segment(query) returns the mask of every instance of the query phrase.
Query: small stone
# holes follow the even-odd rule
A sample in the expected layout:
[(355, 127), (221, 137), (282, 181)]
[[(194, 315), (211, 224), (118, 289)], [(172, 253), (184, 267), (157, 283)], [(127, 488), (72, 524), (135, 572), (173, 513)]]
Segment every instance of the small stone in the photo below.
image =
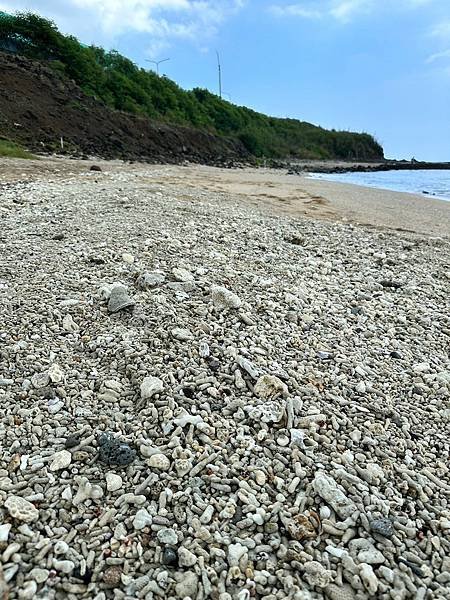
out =
[(262, 471), (261, 470), (257, 470), (254, 472), (255, 478), (255, 480), (258, 485), (263, 486), (267, 483), (267, 478), (266, 474)]
[(59, 560), (55, 558), (54, 558), (52, 562), (53, 566), (54, 569), (65, 574), (69, 574), (74, 570), (75, 566), (74, 562), (70, 560)]
[(124, 262), (128, 264), (132, 264), (134, 261), (134, 256), (131, 254), (126, 252), (122, 254), (122, 259)]
[(35, 373), (31, 378), (31, 382), (34, 388), (38, 389), (46, 387), (50, 383), (50, 379), (49, 375), (47, 371), (40, 373)]
[(99, 172), (103, 171), (102, 170), (102, 168), (98, 165), (93, 165), (90, 167), (90, 171)]
[(197, 556), (186, 548), (182, 547), (181, 547), (178, 552), (178, 558), (180, 566), (186, 567), (190, 567), (194, 566), (197, 562)]
[(180, 282), (191, 282), (195, 280), (195, 278), (193, 274), (187, 270), (183, 268), (174, 268), (173, 270), (172, 268), (172, 273), (175, 279)]
[(48, 579), (49, 575), (49, 571), (46, 569), (44, 569), (36, 567), (37, 568), (33, 568), (29, 575), (36, 583), (41, 584), (45, 582)]
[(77, 323), (75, 323), (75, 322), (70, 314), (66, 314), (68, 315), (65, 315), (62, 322), (63, 328), (66, 331), (72, 333), (76, 333), (80, 329)]
[(56, 471), (61, 470), (67, 468), (71, 464), (72, 458), (72, 454), (67, 450), (62, 450), (57, 452), (53, 455), (53, 459), (49, 467), (51, 471)]
[(118, 565), (114, 565), (105, 569), (103, 573), (103, 580), (104, 584), (110, 588), (115, 588), (119, 586), (121, 582), (122, 570)]
[(192, 340), (194, 337), (192, 333), (187, 329), (181, 328), (174, 328), (171, 333), (173, 338), (180, 341), (185, 341)]
[(137, 511), (135, 516), (133, 520), (133, 526), (135, 530), (139, 531), (152, 524), (153, 518), (146, 509), (142, 508)]
[(29, 523), (35, 521), (39, 518), (39, 512), (34, 505), (30, 502), (19, 496), (13, 496), (8, 497), (4, 504), (4, 505), (8, 510), (9, 514), (15, 519), (24, 522)]
[(373, 533), (380, 535), (384, 537), (389, 538), (394, 535), (394, 528), (391, 519), (376, 519), (370, 522), (370, 528)]
[(214, 306), (220, 309), (225, 310), (238, 309), (242, 304), (241, 299), (234, 293), (221, 286), (213, 286), (211, 290), (212, 299)]
[(144, 290), (149, 289), (156, 287), (161, 284), (165, 282), (165, 277), (163, 273), (157, 272), (151, 272), (149, 273), (145, 272), (140, 275), (136, 281), (136, 285), (140, 288)]
[(140, 388), (141, 398), (144, 399), (148, 399), (152, 398), (156, 394), (158, 394), (162, 392), (164, 388), (164, 385), (162, 380), (156, 377), (145, 377), (141, 384)]
[(228, 545), (228, 562), (230, 566), (237, 566), (240, 560), (244, 555), (248, 553), (248, 548), (240, 543), (236, 543)]
[(147, 463), (150, 467), (155, 468), (162, 471), (169, 471), (171, 463), (169, 458), (165, 456), (165, 455), (161, 453), (157, 453), (152, 455), (147, 461)]
[(108, 472), (105, 477), (106, 481), (107, 491), (112, 492), (119, 490), (122, 486), (123, 485), (123, 481), (121, 476), (114, 473)]
[(0, 524), (0, 544), (7, 542), (12, 525), (8, 523), (4, 524)]
[(270, 399), (275, 397), (279, 395), (283, 395), (287, 394), (288, 390), (286, 384), (281, 381), (278, 377), (274, 376), (266, 375), (262, 375), (258, 380), (255, 385), (254, 390), (256, 395), (263, 399)]
[(157, 533), (157, 537), (158, 541), (162, 544), (174, 546), (178, 543), (178, 536), (176, 532), (172, 529), (168, 528), (162, 528)]
[(98, 436), (99, 452), (99, 460), (109, 465), (116, 464), (122, 466), (130, 465), (136, 457), (136, 451), (126, 443), (116, 439), (112, 433), (103, 433)]
[(35, 581), (26, 581), (22, 586), (18, 594), (18, 598), (21, 600), (32, 600), (36, 594), (37, 590), (37, 582)]
[(175, 586), (175, 592), (178, 598), (183, 599), (189, 598), (193, 599), (197, 597), (198, 585), (198, 576), (193, 572), (187, 572), (182, 574), (181, 579)]
[(316, 561), (309, 561), (303, 564), (304, 572), (304, 577), (309, 584), (316, 587), (322, 588), (326, 588), (331, 582), (333, 578), (332, 572), (328, 570), (320, 563)]
[(66, 449), (69, 449), (75, 447), (79, 445), (81, 441), (80, 435), (75, 433), (68, 436), (65, 441), (65, 445)]
[(169, 566), (173, 566), (177, 565), (178, 559), (177, 553), (174, 549), (167, 547), (166, 546), (163, 551), (161, 560), (163, 564)]
[(348, 498), (331, 477), (321, 472), (317, 472), (313, 484), (313, 488), (324, 500), (328, 502), (338, 515), (343, 519), (354, 516), (357, 511), (357, 508), (353, 501)]
[(48, 375), (50, 379), (53, 383), (60, 383), (63, 381), (64, 377), (64, 373), (60, 366), (56, 363), (52, 365), (51, 366), (48, 371)]

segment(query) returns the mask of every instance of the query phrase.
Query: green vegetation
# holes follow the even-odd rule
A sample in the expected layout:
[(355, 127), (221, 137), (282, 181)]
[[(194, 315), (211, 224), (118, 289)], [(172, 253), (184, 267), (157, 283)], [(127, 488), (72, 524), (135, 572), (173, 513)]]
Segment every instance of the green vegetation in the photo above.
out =
[(29, 152), (24, 149), (13, 142), (3, 138), (0, 138), (0, 157), (20, 158), (29, 159), (37, 158)]
[(133, 62), (114, 51), (107, 52), (103, 49), (95, 46), (86, 47), (72, 36), (64, 36), (59, 32), (54, 23), (31, 13), (17, 13), (13, 15), (0, 14), (0, 50), (18, 53), (37, 60), (46, 61), (56, 71), (74, 80), (88, 94), (94, 96), (112, 108), (173, 123), (197, 127), (219, 135), (239, 139), (255, 157), (337, 158), (344, 159), (379, 159), (383, 157), (383, 149), (369, 134), (331, 131), (298, 120), (274, 118), (226, 101), (204, 89), (183, 90), (174, 82), (153, 72), (139, 68)]

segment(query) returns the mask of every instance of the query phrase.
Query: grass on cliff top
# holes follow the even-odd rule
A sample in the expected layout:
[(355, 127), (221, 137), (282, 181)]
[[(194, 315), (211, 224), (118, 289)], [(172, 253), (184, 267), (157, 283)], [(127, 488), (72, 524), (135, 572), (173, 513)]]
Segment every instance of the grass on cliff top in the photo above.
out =
[(27, 159), (35, 159), (36, 157), (32, 154), (26, 150), (15, 143), (4, 139), (0, 139), (0, 157), (20, 158)]

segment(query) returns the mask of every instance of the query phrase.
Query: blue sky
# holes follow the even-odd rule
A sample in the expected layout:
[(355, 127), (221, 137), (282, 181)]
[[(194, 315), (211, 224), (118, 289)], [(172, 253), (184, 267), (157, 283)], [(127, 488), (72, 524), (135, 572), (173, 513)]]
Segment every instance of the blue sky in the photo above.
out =
[(218, 91), (215, 49), (219, 51), (222, 63), (224, 96), (236, 103), (245, 105), (272, 115), (294, 117), (331, 128), (364, 131), (374, 134), (384, 147), (387, 157), (450, 161), (450, 0), (139, 0), (0, 0), (0, 9), (8, 11), (30, 9), (53, 19), (64, 33), (75, 34), (81, 41), (117, 49), (143, 67), (152, 68), (146, 59), (171, 59), (161, 65), (161, 71), (185, 88), (197, 86)]

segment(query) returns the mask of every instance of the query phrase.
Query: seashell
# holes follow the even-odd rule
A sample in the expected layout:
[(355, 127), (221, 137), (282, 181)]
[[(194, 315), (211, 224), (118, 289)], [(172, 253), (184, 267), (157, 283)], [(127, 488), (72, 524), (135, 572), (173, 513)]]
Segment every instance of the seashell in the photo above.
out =
[(263, 399), (269, 399), (274, 398), (280, 395), (284, 395), (288, 393), (288, 389), (285, 383), (284, 383), (277, 377), (269, 375), (262, 375), (258, 380), (255, 385), (254, 390), (256, 395)]
[(30, 502), (19, 496), (13, 496), (8, 497), (4, 503), (4, 505), (8, 510), (9, 513), (14, 519), (28, 523), (35, 521), (39, 518), (39, 512), (34, 505)]
[(224, 310), (238, 309), (242, 304), (241, 299), (234, 293), (221, 286), (213, 286), (211, 289), (211, 293), (213, 304), (218, 308)]
[(164, 390), (164, 385), (162, 380), (156, 377), (145, 377), (141, 384), (140, 388), (141, 398), (144, 399), (149, 399), (155, 395), (160, 393)]
[(122, 284), (118, 283), (113, 285), (109, 296), (108, 305), (108, 311), (111, 313), (115, 313), (135, 305), (135, 301), (129, 297), (127, 288)]

